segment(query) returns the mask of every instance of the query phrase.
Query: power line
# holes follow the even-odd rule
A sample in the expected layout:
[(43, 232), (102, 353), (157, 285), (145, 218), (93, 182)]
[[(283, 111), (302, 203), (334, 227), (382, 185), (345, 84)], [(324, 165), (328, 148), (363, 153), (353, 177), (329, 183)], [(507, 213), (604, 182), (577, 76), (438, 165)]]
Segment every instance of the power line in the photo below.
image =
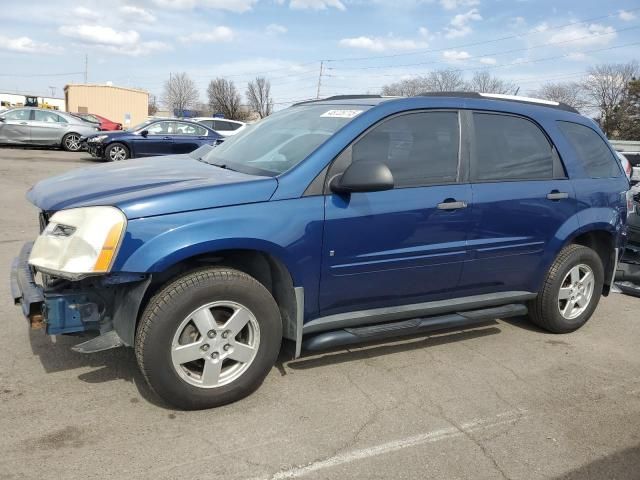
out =
[[(640, 25), (620, 29), (611, 31), (606, 33), (589, 35), (556, 42), (549, 42), (528, 47), (521, 48), (489, 53), (480, 55), (471, 56), (463, 59), (464, 61), (478, 59), (507, 54), (523, 52), (545, 47), (561, 45), (587, 39), (602, 37), (640, 28)], [(421, 66), (432, 64), (439, 64), (444, 62), (438, 60), (422, 62), (409, 64), (391, 65), (383, 65), (356, 67), (345, 68), (342, 70), (366, 70), (388, 68), (399, 68)], [(377, 76), (391, 76), (394, 74), (381, 74)], [(333, 67), (328, 67), (329, 70), (337, 70)]]
[[(479, 67), (472, 67), (452, 69), (450, 71), (455, 72), (459, 72), (479, 70), (485, 70), (515, 66), (561, 59), (569, 57), (573, 54), (570, 53), (561, 55), (513, 62), (509, 63), (494, 65), (490, 65)], [(584, 51), (580, 53), (595, 53), (640, 45), (639, 41), (630, 43), (603, 48)], [(367, 87), (369, 89), (381, 89), (384, 85), (383, 86)], [(344, 88), (353, 89), (350, 87), (342, 87)]]
[(0, 73), (0, 76), (5, 77), (44, 77), (65, 76), (80, 75), (85, 72), (81, 71), (77, 72), (53, 73), (46, 73), (42, 74), (34, 73), (26, 74), (4, 73)]
[[(533, 30), (525, 33), (517, 34), (481, 41), (468, 43), (450, 47), (445, 47), (434, 49), (422, 49), (418, 51), (394, 54), (373, 56), (355, 57), (350, 57), (338, 59), (326, 59), (327, 62), (357, 61), (386, 58), (390, 58), (415, 55), (419, 55), (429, 53), (435, 53), (458, 48), (465, 48), (492, 43), (494, 43), (506, 40), (525, 37), (543, 32)], [(618, 12), (610, 14), (589, 18), (560, 25), (546, 28), (544, 32), (556, 30), (572, 26), (618, 16)], [(640, 11), (640, 7), (627, 10), (629, 12)]]

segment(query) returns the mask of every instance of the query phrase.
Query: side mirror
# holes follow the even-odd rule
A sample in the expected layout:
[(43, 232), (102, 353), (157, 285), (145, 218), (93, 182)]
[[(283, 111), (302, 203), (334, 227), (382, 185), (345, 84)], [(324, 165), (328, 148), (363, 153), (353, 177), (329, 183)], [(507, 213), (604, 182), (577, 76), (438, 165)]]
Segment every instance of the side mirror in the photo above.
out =
[(342, 175), (337, 176), (333, 178), (330, 184), (330, 188), (332, 192), (340, 194), (347, 194), (359, 192), (371, 192), (389, 190), (394, 189), (394, 181), (393, 176), (390, 170), (384, 163), (373, 161), (360, 161), (351, 164)]
[(148, 136), (149, 132), (148, 130), (144, 130), (140, 132), (140, 135), (145, 138)]
[(0, 122), (4, 122), (3, 123), (6, 121), (4, 117), (0, 117)]

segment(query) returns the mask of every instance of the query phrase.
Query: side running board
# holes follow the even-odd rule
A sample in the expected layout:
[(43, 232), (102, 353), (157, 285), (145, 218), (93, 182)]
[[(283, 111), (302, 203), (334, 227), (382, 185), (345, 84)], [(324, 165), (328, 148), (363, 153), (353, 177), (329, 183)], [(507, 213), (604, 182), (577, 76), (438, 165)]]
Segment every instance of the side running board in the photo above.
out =
[(303, 349), (313, 351), (323, 350), (336, 347), (392, 338), (401, 336), (418, 334), (452, 328), (465, 327), (482, 323), (499, 318), (505, 318), (526, 315), (528, 310), (526, 306), (521, 304), (509, 304), (503, 306), (455, 313), (423, 318), (419, 318), (382, 324), (337, 330), (324, 332), (307, 338), (303, 341)]

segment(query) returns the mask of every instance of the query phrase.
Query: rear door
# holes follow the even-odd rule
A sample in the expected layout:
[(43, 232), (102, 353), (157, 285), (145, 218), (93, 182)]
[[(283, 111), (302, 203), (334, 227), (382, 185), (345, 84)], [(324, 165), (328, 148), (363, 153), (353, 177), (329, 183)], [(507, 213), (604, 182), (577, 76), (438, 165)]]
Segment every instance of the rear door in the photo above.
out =
[(33, 110), (33, 120), (30, 121), (31, 129), (31, 142), (35, 144), (44, 145), (60, 144), (67, 125), (67, 121), (59, 115), (52, 111)]
[(326, 190), (322, 270), (320, 290), (320, 308), (322, 315), (410, 304), (450, 297), (457, 286), (466, 252), (466, 239), (470, 216), (471, 190), (469, 184), (460, 183), (461, 131), (458, 111), (427, 111), (403, 114), (386, 119), (364, 134), (335, 160), (328, 174), (329, 179), (342, 172), (351, 162), (380, 161), (389, 167), (394, 177), (395, 189), (387, 191), (338, 195)]
[(30, 142), (31, 134), (31, 127), (29, 122), (32, 117), (32, 109), (17, 109), (7, 112), (3, 117), (5, 122), (0, 122), (0, 143), (17, 143), (24, 144)]
[(470, 177), (473, 194), (472, 218), (473, 222), (468, 239), (470, 257), (464, 267), (460, 287), (462, 295), (471, 295), (507, 291), (535, 291), (546, 247), (560, 229), (577, 211), (575, 195), (556, 150), (546, 135), (536, 123), (524, 117), (487, 112), (465, 112), (470, 117), (471, 133)]
[(209, 140), (213, 143), (214, 139), (208, 137), (208, 132), (204, 127), (184, 122), (175, 122), (175, 132), (173, 138), (172, 152), (175, 154), (183, 154), (191, 152)]

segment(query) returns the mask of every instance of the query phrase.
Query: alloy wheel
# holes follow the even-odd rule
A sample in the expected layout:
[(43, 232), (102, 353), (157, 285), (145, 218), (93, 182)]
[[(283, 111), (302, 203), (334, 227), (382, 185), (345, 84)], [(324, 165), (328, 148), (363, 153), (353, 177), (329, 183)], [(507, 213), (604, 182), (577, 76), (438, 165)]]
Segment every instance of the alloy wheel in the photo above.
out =
[(125, 160), (127, 157), (126, 151), (124, 147), (117, 145), (116, 145), (110, 148), (109, 155), (111, 161), (118, 161)]
[(260, 342), (260, 331), (258, 322), (252, 312), (244, 306), (232, 301), (219, 301), (204, 305), (193, 312), (182, 321), (176, 330), (171, 346), (171, 358), (174, 369), (183, 380), (192, 385), (202, 388), (215, 388), (231, 383), (245, 373), (255, 358)]
[(65, 147), (70, 151), (76, 151), (80, 150), (81, 147), (80, 142), (80, 136), (75, 134), (69, 134), (65, 139)]
[(587, 264), (580, 264), (573, 267), (566, 275), (561, 284), (558, 297), (558, 307), (561, 314), (564, 318), (571, 320), (577, 318), (588, 308), (594, 293), (595, 281), (593, 270)]

